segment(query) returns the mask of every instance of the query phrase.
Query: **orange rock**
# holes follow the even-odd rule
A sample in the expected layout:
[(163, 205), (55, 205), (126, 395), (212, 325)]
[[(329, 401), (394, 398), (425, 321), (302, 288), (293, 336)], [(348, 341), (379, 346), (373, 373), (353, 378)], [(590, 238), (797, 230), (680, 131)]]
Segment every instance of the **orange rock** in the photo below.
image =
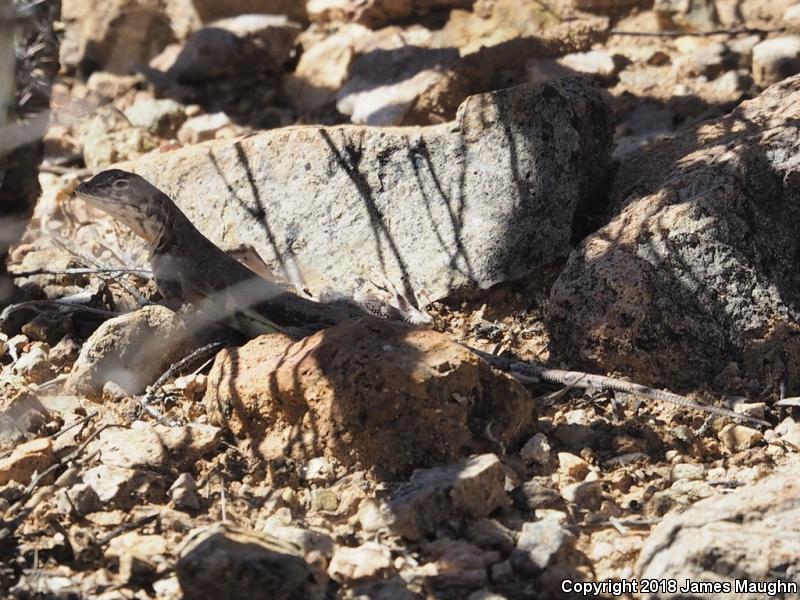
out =
[(210, 374), (204, 402), (212, 422), (226, 425), (239, 437), (251, 436), (265, 457), (291, 456), (303, 459), (321, 455), (335, 458), (345, 466), (374, 467), (386, 474), (408, 473), (411, 469), (453, 461), (473, 453), (498, 450), (498, 442), (510, 447), (530, 435), (534, 417), (533, 405), (525, 389), (517, 381), (496, 370), (442, 334), (378, 320), (360, 320), (317, 333), (298, 342), (277, 334), (262, 336), (237, 349), (221, 351)]

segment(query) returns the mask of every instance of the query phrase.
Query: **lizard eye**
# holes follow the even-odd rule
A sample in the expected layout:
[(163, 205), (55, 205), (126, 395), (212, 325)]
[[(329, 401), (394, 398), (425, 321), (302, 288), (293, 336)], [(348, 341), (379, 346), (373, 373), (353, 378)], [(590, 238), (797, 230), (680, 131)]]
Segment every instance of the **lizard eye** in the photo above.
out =
[(121, 180), (123, 179), (114, 181), (113, 186), (116, 189), (125, 189), (129, 187), (129, 182), (126, 180)]

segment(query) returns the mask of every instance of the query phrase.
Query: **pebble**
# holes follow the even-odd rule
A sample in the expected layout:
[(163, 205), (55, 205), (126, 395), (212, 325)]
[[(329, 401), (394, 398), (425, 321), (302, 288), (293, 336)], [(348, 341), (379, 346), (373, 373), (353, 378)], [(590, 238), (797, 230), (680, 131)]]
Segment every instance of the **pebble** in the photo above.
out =
[(741, 425), (730, 423), (719, 432), (718, 437), (728, 450), (733, 453), (742, 451), (753, 447), (763, 440), (763, 434), (757, 430)]

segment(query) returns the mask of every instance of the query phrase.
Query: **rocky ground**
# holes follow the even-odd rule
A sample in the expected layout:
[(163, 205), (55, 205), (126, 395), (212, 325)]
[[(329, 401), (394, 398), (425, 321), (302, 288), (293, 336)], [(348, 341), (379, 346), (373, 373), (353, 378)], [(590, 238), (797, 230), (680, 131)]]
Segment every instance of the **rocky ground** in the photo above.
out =
[[(734, 586), (740, 581), (800, 584), (800, 420), (800, 235), (800, 5), (781, 0), (308, 0), (118, 0), (102, 3), (62, 0), (60, 65), (40, 176), (43, 192), (25, 236), (10, 252), (8, 267), (19, 289), (0, 316), (0, 588), (6, 598), (356, 598), (363, 599), (612, 597), (611, 590), (579, 589), (582, 584), (624, 580), (628, 598), (706, 598), (726, 595), (677, 590), (688, 580)], [(359, 320), (296, 341), (277, 333), (248, 340), (183, 308), (176, 312), (160, 304), (141, 239), (71, 195), (80, 180), (113, 164), (140, 174), (170, 195), (204, 234), (270, 277), (308, 296), (376, 294), (391, 302), (410, 301), (433, 317), (433, 328), (411, 328), (381, 320)], [(722, 418), (621, 392), (550, 385), (496, 371), (462, 344), (490, 353), (662, 387), (740, 414), (741, 419)], [(764, 590), (744, 587), (736, 598), (764, 598)], [(798, 598), (800, 593), (784, 585), (773, 597)]]

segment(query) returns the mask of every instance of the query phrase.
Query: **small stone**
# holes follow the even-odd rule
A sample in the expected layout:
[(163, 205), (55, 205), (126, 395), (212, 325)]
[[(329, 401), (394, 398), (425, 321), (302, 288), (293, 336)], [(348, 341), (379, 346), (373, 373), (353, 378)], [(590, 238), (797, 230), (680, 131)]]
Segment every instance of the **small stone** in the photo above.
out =
[(795, 422), (791, 417), (788, 417), (775, 428), (775, 432), (779, 437), (780, 440), (792, 446), (796, 450), (800, 450), (800, 423)]
[(311, 490), (311, 507), (313, 510), (329, 512), (335, 512), (340, 504), (336, 494), (333, 490), (325, 488), (319, 488)]
[(359, 506), (357, 517), (362, 529), (366, 532), (375, 532), (386, 527), (386, 523), (383, 516), (380, 506), (377, 501), (371, 498), (366, 498)]
[(266, 598), (305, 598), (312, 597), (311, 571), (296, 547), (267, 535), (241, 529), (221, 523), (208, 527), (195, 530), (188, 535), (180, 547), (176, 570), (184, 600), (204, 600), (208, 598), (230, 598), (234, 589), (236, 599), (251, 600)]
[(800, 72), (800, 36), (785, 36), (762, 41), (753, 48), (752, 61), (752, 68), (753, 78), (756, 84), (763, 88)]
[(91, 335), (84, 345), (65, 385), (66, 392), (77, 395), (85, 395), (91, 399), (96, 399), (101, 396), (103, 385), (108, 381), (114, 381), (130, 393), (141, 393), (145, 386), (154, 382), (169, 365), (184, 356), (188, 341), (184, 322), (177, 314), (165, 307), (156, 305), (145, 307), (134, 312), (107, 320)]
[(312, 552), (316, 552), (329, 559), (332, 555), (334, 551), (334, 546), (333, 539), (327, 534), (298, 527), (277, 525), (269, 521), (264, 530), (267, 534), (292, 545), (298, 547), (307, 558)]
[(171, 486), (168, 491), (170, 497), (177, 507), (195, 510), (200, 507), (200, 502), (197, 485), (191, 474), (187, 473), (181, 473)]
[(167, 550), (167, 544), (165, 539), (158, 535), (144, 535), (135, 531), (131, 531), (118, 536), (111, 540), (104, 554), (108, 558), (117, 558), (119, 562), (119, 576), (124, 582), (129, 582), (139, 578), (153, 576), (160, 563), (164, 563)]
[(113, 381), (108, 381), (103, 385), (102, 392), (102, 401), (106, 404), (119, 404), (131, 396), (132, 395), (120, 386), (120, 385)]
[(568, 68), (579, 73), (596, 77), (602, 81), (610, 81), (614, 79), (618, 72), (618, 67), (616, 62), (612, 56), (605, 52), (593, 50), (593, 51), (564, 55), (558, 62)]
[(546, 435), (539, 433), (529, 439), (520, 451), (520, 457), (528, 464), (536, 464), (544, 466), (549, 463), (551, 448)]
[(514, 532), (496, 520), (488, 518), (484, 518), (470, 523), (466, 531), (466, 538), (473, 543), (481, 547), (486, 547), (508, 552), (515, 546), (516, 540)]
[(714, 79), (727, 70), (736, 66), (737, 59), (736, 55), (731, 52), (729, 47), (724, 42), (713, 42), (700, 47), (689, 55), (687, 59), (688, 74), (692, 76), (704, 76), (709, 80)]
[(333, 579), (339, 582), (379, 578), (385, 577), (391, 574), (393, 569), (393, 562), (389, 549), (377, 543), (368, 542), (358, 547), (340, 547), (335, 550), (327, 574)]
[(730, 452), (737, 452), (751, 448), (763, 440), (763, 435), (757, 430), (741, 425), (730, 423), (718, 433), (718, 438)]
[(186, 116), (182, 105), (171, 99), (149, 99), (137, 101), (123, 113), (132, 125), (146, 129), (151, 133), (163, 138), (173, 138), (177, 131), (186, 120)]
[(13, 372), (23, 377), (32, 383), (40, 384), (51, 379), (53, 375), (52, 366), (48, 356), (49, 350), (49, 346), (41, 342), (34, 342), (24, 354), (14, 363)]
[(24, 484), (29, 484), (34, 474), (40, 474), (54, 463), (55, 458), (53, 452), (51, 439), (47, 438), (40, 438), (18, 445), (9, 456), (0, 460), (0, 485), (5, 485), (11, 481), (15, 481)]
[(540, 508), (554, 508), (559, 509), (565, 506), (563, 496), (556, 490), (546, 486), (535, 480), (531, 480), (518, 487), (512, 492), (512, 496), (518, 504), (529, 510), (536, 510)]
[(676, 31), (697, 32), (710, 31), (719, 27), (719, 18), (714, 0), (654, 0), (653, 9), (658, 20), (659, 28), (663, 31)]
[(791, 6), (786, 9), (783, 14), (783, 20), (795, 26), (800, 25), (800, 3)]
[(81, 345), (72, 335), (64, 335), (62, 339), (51, 348), (48, 357), (50, 361), (55, 367), (60, 368), (70, 365), (76, 361), (79, 354)]
[(588, 464), (582, 458), (570, 453), (558, 452), (559, 472), (563, 475), (570, 481), (582, 481), (588, 475), (590, 468)]
[(175, 389), (182, 391), (185, 398), (191, 401), (198, 400), (205, 393), (207, 386), (207, 376), (202, 374), (197, 374), (193, 375), (183, 376), (177, 378), (174, 382)]
[(491, 580), (495, 583), (501, 583), (509, 580), (513, 578), (513, 569), (510, 560), (506, 560), (493, 565), (491, 566)]
[(555, 520), (548, 519), (543, 521), (523, 523), (519, 539), (516, 548), (511, 556), (511, 561), (514, 571), (524, 575), (535, 576), (554, 563), (557, 557), (573, 544), (574, 536), (570, 531)]
[(763, 402), (743, 402), (742, 403), (738, 403), (733, 407), (736, 413), (760, 419), (765, 419), (766, 404)]
[(747, 91), (752, 83), (752, 80), (749, 75), (744, 75), (734, 70), (730, 70), (718, 77), (714, 82), (714, 88), (719, 94), (730, 95), (740, 94)]
[(83, 481), (93, 488), (99, 499), (103, 503), (128, 499), (134, 494), (145, 495), (151, 479), (146, 473), (136, 470), (106, 465), (102, 465), (88, 470), (83, 475)]
[(314, 483), (324, 483), (332, 481), (335, 475), (334, 467), (331, 461), (324, 457), (316, 457), (309, 460), (302, 469), (301, 474), (305, 480)]
[(592, 510), (598, 510), (602, 501), (603, 488), (601, 481), (584, 481), (577, 483), (571, 484), (561, 488), (561, 493), (564, 499), (585, 509)]
[[(151, 426), (166, 449), (183, 460), (193, 462), (217, 449), (223, 434), (219, 427), (201, 423), (192, 423), (185, 426), (171, 427), (159, 424)], [(136, 426), (142, 424), (137, 422)]]
[(99, 438), (90, 444), (90, 452), (99, 452), (100, 463), (126, 468), (142, 467), (157, 468), (164, 466), (168, 457), (164, 446), (159, 436), (151, 427), (141, 429), (106, 429), (100, 433)]
[(177, 140), (183, 144), (194, 144), (213, 139), (219, 131), (232, 125), (230, 118), (223, 112), (199, 115), (186, 120), (177, 133)]
[(702, 480), (705, 475), (705, 467), (701, 464), (680, 463), (673, 466), (670, 472), (670, 478), (673, 482), (680, 479), (695, 480)]
[(473, 518), (484, 517), (497, 508), (510, 503), (504, 489), (504, 472), (499, 460), (493, 453), (472, 457), (448, 466), (414, 471), (409, 482), (400, 486), (382, 510), (387, 525), (396, 533), (412, 540), (418, 539), (431, 532), (440, 524), (451, 519), (467, 516)]
[(102, 510), (102, 505), (98, 496), (94, 490), (87, 483), (78, 483), (67, 489), (65, 493), (71, 505), (74, 509), (77, 515), (84, 516), (90, 513)]
[(181, 83), (194, 84), (225, 77), (280, 73), (290, 55), (295, 39), (300, 32), (299, 25), (292, 23), (283, 15), (245, 14), (219, 20), (193, 33), (187, 41), (168, 72), (172, 78)]

